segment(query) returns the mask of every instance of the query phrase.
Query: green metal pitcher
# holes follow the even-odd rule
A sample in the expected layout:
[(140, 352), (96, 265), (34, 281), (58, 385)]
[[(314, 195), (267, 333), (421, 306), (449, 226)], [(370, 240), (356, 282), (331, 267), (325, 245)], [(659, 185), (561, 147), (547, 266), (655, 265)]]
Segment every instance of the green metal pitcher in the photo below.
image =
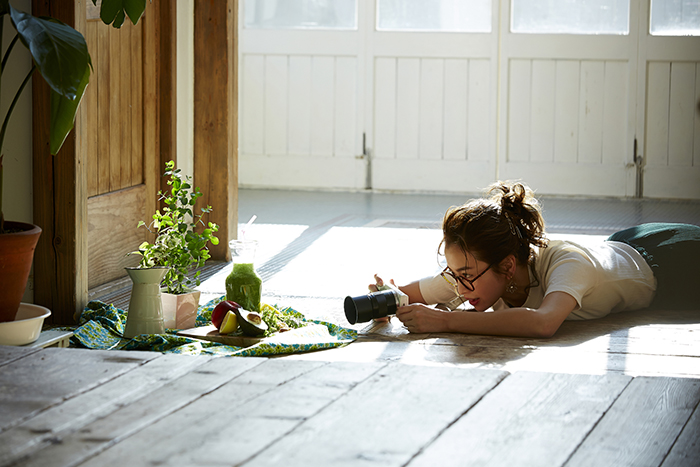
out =
[(144, 269), (128, 267), (126, 270), (133, 283), (132, 293), (130, 299), (126, 325), (123, 337), (132, 338), (141, 334), (161, 334), (165, 331), (163, 316), (161, 297), (160, 282), (168, 271), (167, 267), (157, 267)]

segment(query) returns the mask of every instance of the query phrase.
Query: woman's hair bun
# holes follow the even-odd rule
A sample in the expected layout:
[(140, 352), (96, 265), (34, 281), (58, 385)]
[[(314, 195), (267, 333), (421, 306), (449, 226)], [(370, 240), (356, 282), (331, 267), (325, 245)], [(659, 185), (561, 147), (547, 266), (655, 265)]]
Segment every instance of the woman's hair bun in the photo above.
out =
[(490, 196), (491, 200), (495, 202), (505, 209), (518, 209), (526, 204), (533, 206), (540, 206), (532, 190), (522, 183), (506, 181), (507, 182), (497, 182), (489, 186), (487, 192)]
[(548, 243), (544, 232), (544, 222), (540, 204), (531, 188), (522, 182), (516, 181), (499, 181), (489, 186), (486, 191), (490, 196), (490, 200), (500, 206), (502, 213), (514, 227), (523, 240), (530, 244), (545, 248)]

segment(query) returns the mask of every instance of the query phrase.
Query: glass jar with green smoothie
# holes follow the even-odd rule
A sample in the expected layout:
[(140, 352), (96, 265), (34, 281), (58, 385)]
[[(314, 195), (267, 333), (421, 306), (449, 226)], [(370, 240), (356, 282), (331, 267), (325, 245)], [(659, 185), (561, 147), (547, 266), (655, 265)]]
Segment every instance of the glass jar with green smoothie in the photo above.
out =
[(232, 301), (237, 303), (245, 309), (251, 311), (259, 312), (260, 306), (262, 287), (262, 280), (255, 271), (254, 264), (254, 259), (257, 246), (257, 241), (253, 240), (230, 240), (229, 247), (231, 251), (233, 263), (233, 268), (231, 272), (227, 277), (225, 282), (226, 290), (226, 300)]

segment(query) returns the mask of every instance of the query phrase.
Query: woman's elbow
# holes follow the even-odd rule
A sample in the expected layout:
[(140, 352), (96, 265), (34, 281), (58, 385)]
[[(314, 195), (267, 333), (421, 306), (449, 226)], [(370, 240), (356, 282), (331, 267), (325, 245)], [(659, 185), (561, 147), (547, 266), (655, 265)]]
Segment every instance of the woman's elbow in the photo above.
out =
[(538, 338), (548, 339), (554, 336), (559, 328), (561, 324), (561, 322), (552, 319), (546, 315), (541, 315), (535, 320), (531, 329), (531, 337)]
[(547, 339), (552, 338), (555, 334), (557, 330), (557, 328), (549, 327), (543, 327), (538, 329), (537, 329), (533, 336), (532, 337), (536, 338)]
[(563, 292), (554, 292), (546, 296), (541, 307), (534, 311), (534, 319), (532, 319), (533, 331), (534, 336), (540, 338), (550, 338), (554, 336), (567, 316), (576, 308), (577, 302), (575, 298), (567, 293)]

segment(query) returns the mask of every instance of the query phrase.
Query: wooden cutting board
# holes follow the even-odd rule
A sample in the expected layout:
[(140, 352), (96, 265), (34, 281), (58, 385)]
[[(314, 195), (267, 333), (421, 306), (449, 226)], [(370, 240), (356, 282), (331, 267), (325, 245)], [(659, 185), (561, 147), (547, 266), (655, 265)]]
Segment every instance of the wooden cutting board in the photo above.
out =
[(260, 337), (251, 337), (240, 334), (220, 334), (214, 325), (197, 327), (179, 331), (177, 334), (186, 337), (199, 339), (240, 347), (248, 347), (258, 343), (264, 339)]

